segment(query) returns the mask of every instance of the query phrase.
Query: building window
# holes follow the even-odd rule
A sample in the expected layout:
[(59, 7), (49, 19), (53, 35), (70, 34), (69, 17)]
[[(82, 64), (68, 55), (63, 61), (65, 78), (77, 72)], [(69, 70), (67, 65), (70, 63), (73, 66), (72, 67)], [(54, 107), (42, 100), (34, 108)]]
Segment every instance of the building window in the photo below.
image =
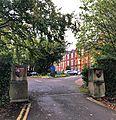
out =
[(65, 56), (63, 56), (63, 60), (65, 60)]
[(67, 59), (67, 54), (66, 56), (66, 61)]
[(71, 52), (69, 55), (69, 60), (71, 57)]
[(73, 54), (73, 58), (75, 58), (75, 51)]
[(65, 61), (67, 59), (67, 55), (65, 55), (64, 58)]
[(71, 53), (71, 58), (73, 58), (73, 53)]
[(80, 64), (80, 59), (78, 59), (78, 64)]
[(71, 62), (71, 65), (73, 65), (73, 59)]
[(69, 59), (69, 54), (67, 54), (67, 59)]
[(75, 60), (73, 60), (73, 65), (75, 65)]
[(67, 61), (67, 66), (69, 66), (69, 61)]

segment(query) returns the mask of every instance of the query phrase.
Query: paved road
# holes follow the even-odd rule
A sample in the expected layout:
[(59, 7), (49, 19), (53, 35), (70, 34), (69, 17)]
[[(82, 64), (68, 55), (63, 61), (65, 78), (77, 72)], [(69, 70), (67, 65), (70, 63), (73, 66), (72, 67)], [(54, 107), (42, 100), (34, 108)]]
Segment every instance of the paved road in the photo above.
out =
[(30, 99), (32, 103), (31, 109), (28, 118), (28, 120), (116, 120), (116, 113), (111, 110), (108, 109), (100, 106), (96, 104), (91, 102), (86, 99), (86, 95), (81, 94), (75, 82), (78, 78), (76, 75), (76, 77), (71, 76), (73, 77), (69, 77), (50, 79), (39, 79), (33, 78), (32, 80), (28, 80), (29, 86), (29, 91)]

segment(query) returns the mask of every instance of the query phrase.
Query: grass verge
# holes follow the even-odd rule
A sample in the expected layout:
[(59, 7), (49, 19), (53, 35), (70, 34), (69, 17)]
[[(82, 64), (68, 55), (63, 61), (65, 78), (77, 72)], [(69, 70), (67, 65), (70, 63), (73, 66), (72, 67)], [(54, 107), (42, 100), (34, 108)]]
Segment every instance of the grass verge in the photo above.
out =
[(89, 94), (89, 91), (87, 86), (83, 85), (80, 87), (79, 88), (80, 92), (82, 93)]
[[(40, 75), (38, 76), (32, 76), (30, 77), (39, 78), (54, 78), (52, 76), (48, 75)], [(56, 73), (55, 78), (62, 77), (66, 77), (70, 75), (67, 74), (57, 74)]]

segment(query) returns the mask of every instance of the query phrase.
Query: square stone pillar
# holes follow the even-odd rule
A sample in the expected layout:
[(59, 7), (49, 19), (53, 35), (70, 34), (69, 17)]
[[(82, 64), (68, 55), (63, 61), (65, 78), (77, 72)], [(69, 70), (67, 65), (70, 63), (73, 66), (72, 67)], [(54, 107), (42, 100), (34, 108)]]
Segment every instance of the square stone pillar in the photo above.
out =
[(98, 68), (93, 68), (95, 69), (90, 69), (88, 74), (89, 84), (88, 84), (90, 95), (96, 98), (104, 97), (105, 95), (105, 88), (104, 77), (103, 70)]
[(13, 67), (12, 65), (11, 76), (10, 89), (9, 93), (11, 102), (21, 102), (28, 101), (28, 90), (27, 75), (27, 67), (25, 66), (18, 65), (14, 65)]

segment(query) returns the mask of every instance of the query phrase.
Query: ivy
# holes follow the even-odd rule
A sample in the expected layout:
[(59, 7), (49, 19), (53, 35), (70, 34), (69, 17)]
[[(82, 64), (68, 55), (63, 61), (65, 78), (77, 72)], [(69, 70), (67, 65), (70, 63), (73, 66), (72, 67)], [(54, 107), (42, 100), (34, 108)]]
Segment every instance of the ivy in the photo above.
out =
[(114, 59), (99, 59), (98, 61), (97, 59), (98, 67), (99, 65), (102, 69), (103, 67), (104, 73), (105, 86), (106, 90), (106, 96), (111, 97), (116, 97), (116, 60)]
[(3, 105), (7, 104), (8, 103), (10, 99), (9, 98), (9, 90), (11, 75), (11, 68), (12, 58), (9, 56), (0, 56), (0, 106)]

